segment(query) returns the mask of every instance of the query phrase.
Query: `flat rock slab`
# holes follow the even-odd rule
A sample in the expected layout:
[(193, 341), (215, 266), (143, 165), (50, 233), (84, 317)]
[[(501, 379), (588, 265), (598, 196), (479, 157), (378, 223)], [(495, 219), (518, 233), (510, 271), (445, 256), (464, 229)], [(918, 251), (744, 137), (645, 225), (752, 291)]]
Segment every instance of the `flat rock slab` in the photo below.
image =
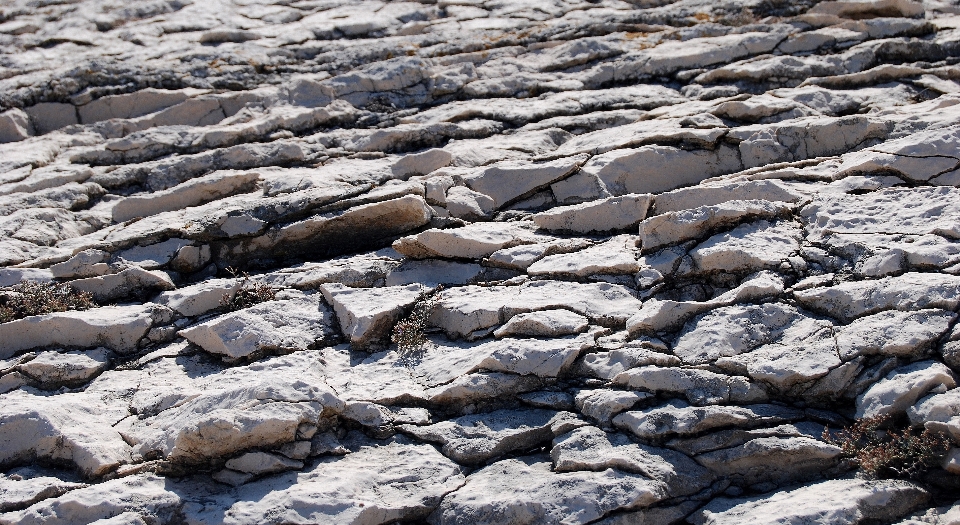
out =
[(830, 234), (862, 234), (896, 232), (900, 234), (936, 234), (952, 239), (960, 238), (960, 189), (947, 187), (933, 188), (919, 188), (906, 190), (895, 188), (887, 189), (862, 195), (821, 195), (801, 211), (813, 240)]
[(748, 486), (760, 483), (782, 483), (792, 480), (815, 478), (823, 471), (828, 469), (836, 464), (842, 451), (839, 447), (808, 437), (761, 437), (734, 447), (708, 452), (694, 457), (696, 461), (717, 475), (726, 477), (739, 485)]
[(3, 502), (0, 506), (0, 512), (7, 512), (26, 508), (37, 502), (47, 499), (57, 497), (70, 491), (86, 486), (85, 484), (61, 480), (55, 477), (41, 476), (26, 478), (18, 474), (20, 480), (8, 477), (0, 477), (0, 494), (3, 494)]
[(952, 312), (936, 309), (928, 309), (912, 312), (888, 311), (861, 318), (838, 330), (836, 335), (837, 345), (842, 359), (848, 360), (860, 355), (875, 355), (905, 357), (917, 356), (936, 342), (948, 329), (955, 316)]
[(93, 348), (103, 346), (121, 353), (127, 353), (136, 349), (139, 341), (153, 325), (156, 319), (163, 315), (163, 307), (149, 303), (140, 305), (120, 306), (110, 306), (81, 311), (72, 311), (35, 316), (0, 324), (0, 340), (5, 341), (0, 350), (0, 359), (10, 358), (20, 351), (51, 346)]
[(574, 414), (541, 409), (523, 409), (519, 410), (500, 410), (485, 414), (464, 416), (428, 426), (403, 425), (399, 428), (421, 440), (442, 444), (442, 453), (460, 464), (474, 465), (486, 463), (491, 459), (513, 452), (529, 450), (550, 440), (554, 437), (584, 423), (578, 420)]
[(856, 479), (832, 480), (751, 498), (716, 498), (691, 517), (690, 521), (696, 525), (730, 525), (755, 522), (765, 522), (775, 515), (780, 523), (800, 525), (815, 520), (830, 524), (859, 523), (871, 520), (890, 521), (898, 519), (929, 499), (928, 493), (918, 486), (909, 482), (896, 480), (881, 480), (871, 481)]
[(276, 524), (295, 522), (330, 523), (388, 523), (394, 521), (422, 520), (433, 509), (443, 496), (463, 485), (464, 477), (459, 466), (443, 456), (433, 446), (394, 440), (389, 442), (364, 446), (342, 457), (321, 458), (314, 467), (303, 472), (282, 474), (259, 481), (248, 483), (231, 494), (226, 507), (200, 510), (195, 517), (196, 523), (221, 523), (237, 525), (251, 523)]
[(873, 281), (859, 282), (847, 282), (831, 287), (821, 287), (795, 292), (794, 296), (800, 304), (812, 310), (819, 311), (846, 322), (852, 321), (856, 318), (886, 310), (898, 310), (905, 311), (929, 308), (955, 309), (960, 299), (960, 277), (952, 275), (927, 273), (908, 273), (895, 277), (887, 277)]
[(399, 321), (404, 312), (414, 305), (421, 294), (433, 291), (419, 284), (366, 289), (360, 288), (351, 288), (335, 283), (321, 285), (320, 289), (327, 302), (332, 305), (337, 315), (341, 330), (353, 346), (360, 348), (379, 342), (387, 338), (394, 325)]
[(454, 229), (431, 229), (415, 235), (401, 238), (393, 244), (393, 248), (405, 256), (418, 259), (431, 258), (479, 259), (488, 256), (499, 249), (525, 244), (530, 244), (549, 239), (534, 232), (535, 226), (531, 223), (503, 223), (499, 222), (489, 223), (481, 222)]
[(729, 232), (712, 236), (690, 251), (690, 255), (697, 270), (701, 272), (753, 272), (759, 270), (776, 268), (799, 250), (802, 230), (798, 223), (788, 222), (773, 223), (764, 220), (753, 223), (740, 225)]
[(504, 459), (468, 476), (465, 485), (457, 491), (447, 495), (430, 517), (429, 522), (438, 525), (464, 525), (478, 523), (568, 523), (572, 525), (589, 523), (615, 510), (647, 507), (661, 499), (662, 486), (646, 477), (610, 469), (600, 472), (581, 472), (555, 473), (550, 470), (550, 463), (533, 458)]
[(104, 347), (82, 352), (77, 351), (61, 353), (49, 351), (40, 353), (33, 359), (17, 367), (20, 372), (38, 382), (43, 388), (50, 389), (57, 388), (64, 385), (81, 385), (107, 368), (110, 363), (110, 354)]
[(550, 231), (577, 233), (590, 233), (620, 231), (625, 231), (638, 225), (646, 217), (653, 198), (649, 194), (637, 195), (632, 194), (618, 197), (611, 197), (577, 205), (557, 207), (534, 216), (533, 220), (539, 228)]
[(790, 206), (785, 203), (757, 200), (726, 201), (720, 204), (666, 213), (648, 218), (640, 223), (639, 228), (642, 250), (647, 253), (669, 245), (676, 244), (687, 240), (703, 238), (714, 231), (732, 227), (741, 222), (760, 219), (770, 220), (789, 213)]
[(710, 472), (682, 453), (662, 448), (653, 447), (633, 442), (625, 435), (618, 433), (608, 433), (591, 426), (585, 426), (571, 431), (555, 438), (550, 455), (556, 472), (603, 471), (610, 468), (644, 475), (663, 484), (666, 497), (676, 497), (691, 494), (703, 489), (714, 480)]
[(858, 418), (885, 415), (898, 415), (904, 413), (922, 397), (931, 391), (938, 388), (944, 390), (954, 388), (956, 384), (956, 375), (945, 365), (935, 361), (928, 360), (914, 363), (893, 370), (882, 379), (871, 386), (858, 397), (856, 414)]
[(556, 275), (568, 277), (585, 277), (593, 275), (612, 275), (635, 274), (640, 268), (636, 256), (636, 238), (632, 236), (617, 236), (608, 241), (577, 252), (547, 256), (530, 265), (527, 269), (527, 273), (532, 276), (545, 275)]
[(684, 436), (693, 435), (710, 430), (728, 427), (749, 428), (768, 425), (774, 425), (799, 420), (804, 416), (799, 410), (765, 404), (738, 406), (720, 406), (692, 407), (681, 401), (674, 401), (666, 405), (641, 411), (624, 412), (613, 419), (614, 425), (629, 431), (641, 438), (650, 439), (660, 439), (673, 436)]
[(767, 401), (767, 393), (762, 387), (741, 376), (730, 376), (702, 370), (673, 367), (660, 367), (651, 365), (632, 369), (622, 372), (613, 378), (613, 383), (630, 388), (659, 393), (682, 395), (692, 404), (701, 405), (734, 403), (739, 404)]
[(558, 337), (575, 334), (585, 331), (589, 324), (589, 320), (584, 316), (565, 310), (558, 309), (554, 310), (545, 310), (515, 315), (505, 324), (493, 332), (499, 338), (511, 336)]
[(9, 466), (32, 461), (37, 458), (50, 461), (64, 461), (78, 469), (81, 474), (87, 477), (98, 477), (131, 460), (130, 448), (112, 426), (115, 418), (125, 417), (114, 409), (110, 409), (97, 399), (81, 394), (63, 394), (53, 397), (35, 396), (19, 391), (4, 394), (0, 410), (0, 465)]
[(235, 360), (265, 353), (284, 353), (311, 348), (336, 339), (333, 313), (315, 296), (306, 296), (293, 299), (270, 301), (224, 315), (181, 331), (180, 335), (208, 352)]
[(641, 303), (627, 287), (605, 283), (584, 284), (552, 281), (536, 281), (517, 286), (501, 286), (485, 287), (467, 286), (446, 291), (431, 317), (431, 324), (442, 329), (452, 338), (463, 337), (472, 332), (502, 324), (518, 314), (534, 311), (562, 308), (582, 315), (599, 325), (612, 327), (621, 326), (639, 309)]

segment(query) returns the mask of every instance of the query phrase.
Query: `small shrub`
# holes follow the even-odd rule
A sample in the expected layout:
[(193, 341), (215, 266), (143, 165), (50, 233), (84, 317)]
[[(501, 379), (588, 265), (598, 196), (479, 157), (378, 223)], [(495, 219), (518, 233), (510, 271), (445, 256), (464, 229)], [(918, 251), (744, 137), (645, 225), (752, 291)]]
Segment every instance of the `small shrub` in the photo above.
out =
[(397, 322), (392, 331), (391, 341), (396, 344), (401, 355), (408, 355), (421, 348), (427, 342), (425, 333), (429, 317), (441, 299), (441, 288), (438, 287), (435, 293), (421, 292), (416, 301), (410, 314), (403, 319)]
[(901, 430), (894, 428), (881, 430), (890, 420), (889, 416), (883, 415), (870, 418), (858, 419), (850, 426), (840, 431), (834, 438), (826, 429), (822, 436), (825, 442), (841, 447), (844, 457), (853, 458), (864, 473), (871, 477), (914, 479), (918, 478), (927, 471), (938, 466), (940, 461), (949, 449), (949, 440), (943, 434), (918, 427), (908, 427)]
[(226, 293), (222, 296), (220, 303), (222, 308), (230, 312), (242, 309), (267, 301), (276, 299), (276, 291), (261, 282), (252, 281), (247, 272), (240, 272), (228, 266), (227, 270), (234, 278), (241, 277), (240, 286), (234, 294)]
[(7, 322), (35, 315), (72, 310), (83, 310), (98, 306), (93, 300), (90, 293), (77, 290), (65, 283), (44, 283), (24, 281), (0, 291), (0, 323)]

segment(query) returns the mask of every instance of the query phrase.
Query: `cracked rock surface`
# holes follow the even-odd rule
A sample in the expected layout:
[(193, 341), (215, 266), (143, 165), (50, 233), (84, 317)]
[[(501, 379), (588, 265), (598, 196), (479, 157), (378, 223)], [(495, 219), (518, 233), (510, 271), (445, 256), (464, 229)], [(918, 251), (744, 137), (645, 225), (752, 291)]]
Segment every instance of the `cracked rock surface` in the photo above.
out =
[[(960, 4), (954, 0), (149, 0), (9, 0), (0, 7), (0, 307), (19, 298), (21, 282), (64, 283), (91, 296), (95, 307), (33, 315), (0, 323), (0, 524), (606, 524), (960, 524), (960, 105)], [(942, 433), (951, 443), (943, 464), (910, 479), (871, 479), (822, 436), (873, 415)], [(393, 330), (406, 318), (418, 333), (412, 349)]]

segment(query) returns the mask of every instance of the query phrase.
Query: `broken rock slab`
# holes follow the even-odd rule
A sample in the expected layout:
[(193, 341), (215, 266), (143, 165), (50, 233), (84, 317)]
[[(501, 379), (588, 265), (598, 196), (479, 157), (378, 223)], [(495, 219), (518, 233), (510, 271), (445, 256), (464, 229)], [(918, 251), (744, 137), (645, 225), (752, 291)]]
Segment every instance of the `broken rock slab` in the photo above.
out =
[(893, 370), (881, 380), (871, 386), (857, 398), (856, 418), (903, 414), (922, 397), (938, 389), (944, 391), (956, 387), (956, 376), (948, 367), (936, 361), (928, 360), (910, 364)]
[(554, 439), (550, 454), (556, 472), (592, 471), (603, 471), (610, 468), (644, 475), (663, 484), (666, 497), (678, 497), (695, 493), (709, 485), (714, 480), (709, 471), (685, 455), (675, 451), (636, 443), (623, 434), (604, 431), (592, 426), (585, 426), (573, 430)]
[(666, 213), (646, 219), (640, 223), (639, 232), (641, 239), (641, 247), (644, 253), (649, 253), (662, 247), (693, 239), (703, 238), (713, 231), (724, 229), (749, 220), (763, 219), (770, 220), (788, 214), (791, 208), (787, 203), (756, 200), (746, 200), (744, 201), (728, 201), (720, 204)]
[(927, 501), (930, 496), (924, 489), (908, 481), (892, 480), (843, 479), (820, 482), (793, 489), (747, 498), (716, 498), (692, 516), (689, 521), (695, 525), (729, 525), (767, 521), (774, 515), (782, 523), (798, 524), (814, 522), (827, 518), (829, 523), (863, 523), (871, 520), (884, 521), (896, 520)]
[(872, 281), (847, 282), (831, 287), (820, 287), (794, 292), (794, 296), (801, 305), (812, 310), (821, 312), (843, 321), (848, 322), (860, 317), (886, 310), (898, 310), (905, 311), (930, 308), (955, 309), (960, 302), (960, 277), (946, 274), (910, 272), (897, 277), (887, 277)]
[(717, 475), (726, 477), (738, 485), (748, 486), (760, 483), (784, 484), (792, 481), (819, 477), (820, 473), (834, 466), (842, 452), (840, 448), (809, 437), (761, 437), (747, 442), (741, 445), (700, 454), (693, 459)]
[(589, 233), (626, 231), (635, 227), (645, 218), (652, 202), (652, 196), (648, 194), (630, 194), (617, 197), (612, 197), (571, 206), (560, 206), (533, 216), (533, 221), (539, 228), (549, 231), (569, 233)]
[(545, 310), (515, 315), (505, 324), (494, 331), (494, 337), (501, 338), (511, 336), (548, 337), (556, 337), (581, 333), (587, 329), (589, 320), (585, 317), (570, 311), (561, 309)]
[(665, 405), (641, 411), (625, 412), (612, 419), (615, 426), (631, 432), (638, 437), (645, 439), (662, 439), (675, 436), (689, 436), (715, 429), (730, 427), (743, 428), (753, 428), (763, 426), (770, 426), (799, 420), (804, 417), (802, 411), (770, 404), (760, 404), (740, 406), (708, 406), (702, 407), (690, 406), (678, 399)]
[(650, 506), (662, 498), (663, 488), (661, 484), (643, 476), (610, 469), (599, 472), (578, 472), (556, 473), (551, 471), (551, 463), (536, 456), (499, 461), (468, 476), (463, 487), (445, 497), (428, 519), (430, 525), (465, 525), (477, 523), (566, 523), (573, 525), (590, 523), (617, 509), (635, 509)]
[(393, 248), (405, 256), (417, 259), (436, 258), (467, 259), (479, 259), (490, 255), (500, 249), (526, 244), (532, 244), (549, 238), (534, 233), (535, 226), (531, 223), (501, 222), (492, 223), (474, 223), (460, 228), (448, 229), (431, 229), (418, 234), (402, 238), (393, 244)]
[(406, 310), (412, 306), (422, 294), (429, 293), (433, 290), (416, 284), (378, 288), (351, 288), (337, 283), (321, 284), (320, 288), (327, 302), (332, 305), (337, 315), (342, 332), (354, 347), (363, 348), (382, 341), (389, 336), (390, 331)]
[(52, 351), (42, 352), (26, 363), (17, 366), (18, 371), (38, 383), (43, 389), (55, 389), (61, 386), (75, 386), (82, 385), (107, 368), (110, 363), (110, 354), (104, 347), (81, 352), (77, 351), (60, 353)]
[(313, 295), (266, 302), (217, 317), (181, 331), (180, 335), (208, 352), (233, 360), (243, 359), (266, 353), (284, 353), (303, 350), (334, 341), (336, 337), (334, 313), (320, 301), (318, 295)]
[(0, 324), (0, 340), (5, 341), (0, 350), (0, 359), (7, 359), (24, 350), (54, 346), (73, 348), (94, 348), (103, 346), (120, 353), (128, 353), (136, 350), (139, 342), (154, 324), (170, 318), (170, 309), (151, 303), (138, 305), (109, 306), (80, 311), (61, 312), (30, 317)]
[(510, 453), (532, 449), (573, 428), (586, 424), (572, 413), (535, 409), (500, 410), (484, 414), (465, 416), (427, 426), (403, 425), (398, 428), (420, 440), (441, 444), (441, 453), (461, 464), (474, 465), (486, 463), (491, 459)]

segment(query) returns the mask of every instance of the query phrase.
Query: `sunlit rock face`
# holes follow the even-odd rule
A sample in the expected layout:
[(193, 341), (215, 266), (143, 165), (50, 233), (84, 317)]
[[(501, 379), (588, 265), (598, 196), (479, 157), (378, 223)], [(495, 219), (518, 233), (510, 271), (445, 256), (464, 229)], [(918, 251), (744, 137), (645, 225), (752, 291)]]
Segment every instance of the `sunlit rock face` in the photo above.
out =
[[(0, 524), (528, 524), (955, 523), (960, 451), (960, 93), (960, 7), (947, 0), (421, 0), (417, 1), (331, 0), (10, 0), (0, 13)], [(864, 478), (831, 433), (870, 416), (944, 435), (944, 455), (919, 470)], [(55, 295), (50, 284), (95, 304), (88, 308)]]

